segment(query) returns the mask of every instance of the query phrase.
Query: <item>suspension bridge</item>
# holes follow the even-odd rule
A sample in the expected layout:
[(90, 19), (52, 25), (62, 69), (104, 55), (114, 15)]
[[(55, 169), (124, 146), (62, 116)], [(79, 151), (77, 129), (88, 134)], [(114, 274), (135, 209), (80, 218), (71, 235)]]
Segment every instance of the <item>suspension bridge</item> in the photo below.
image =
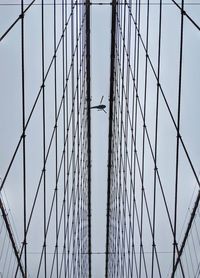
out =
[[(135, 277), (140, 278), (155, 277), (200, 277), (200, 196), (199, 185), (200, 154), (199, 107), (200, 100), (199, 87), (200, 5), (199, 1), (169, 0), (164, 1), (118, 0), (107, 1), (73, 0), (49, 1), (41, 0), (8, 2), (1, 0), (0, 5), (1, 23), (0, 32), (0, 74), (1, 78), (0, 125), (1, 136), (0, 143), (1, 156), (0, 163), (0, 277), (6, 278), (17, 277), (104, 277), (108, 278)], [(90, 109), (97, 106), (103, 94), (107, 107), (105, 113)], [(109, 53), (103, 52), (104, 34), (109, 34)], [(98, 171), (102, 173), (101, 181), (94, 177)], [(109, 18), (102, 16), (102, 10), (109, 12)], [(106, 193), (98, 197), (97, 188), (99, 193), (104, 188)], [(100, 22), (98, 28), (94, 28), (96, 20)], [(101, 249), (96, 249), (96, 242), (100, 243)], [(100, 222), (101, 229), (93, 229)], [(98, 77), (102, 88), (98, 89)], [(94, 38), (101, 41), (95, 44)], [(107, 91), (101, 91), (107, 85)]]

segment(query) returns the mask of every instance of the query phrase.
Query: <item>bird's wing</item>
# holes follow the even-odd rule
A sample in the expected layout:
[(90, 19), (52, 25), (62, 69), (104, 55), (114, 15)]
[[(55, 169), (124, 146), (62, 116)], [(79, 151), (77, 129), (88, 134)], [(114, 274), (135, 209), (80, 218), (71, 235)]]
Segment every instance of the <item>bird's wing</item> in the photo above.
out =
[(104, 96), (102, 96), (100, 103), (101, 104), (103, 100)]

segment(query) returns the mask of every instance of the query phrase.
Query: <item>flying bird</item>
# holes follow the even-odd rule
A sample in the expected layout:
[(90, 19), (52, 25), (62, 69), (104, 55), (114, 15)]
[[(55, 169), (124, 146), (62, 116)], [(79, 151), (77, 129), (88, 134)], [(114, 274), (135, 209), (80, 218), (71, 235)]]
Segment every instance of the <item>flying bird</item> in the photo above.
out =
[(98, 109), (98, 111), (104, 111), (106, 114), (107, 112), (105, 110), (106, 106), (107, 105), (102, 104), (102, 103), (104, 96), (102, 96), (101, 100), (99, 105), (90, 107), (90, 109)]

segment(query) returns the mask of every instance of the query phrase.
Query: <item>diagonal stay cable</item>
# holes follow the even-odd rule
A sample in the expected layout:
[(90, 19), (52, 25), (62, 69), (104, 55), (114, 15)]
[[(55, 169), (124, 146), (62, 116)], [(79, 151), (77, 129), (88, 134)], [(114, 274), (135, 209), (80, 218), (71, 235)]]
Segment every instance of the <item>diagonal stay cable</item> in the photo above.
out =
[(191, 17), (179, 4), (179, 2), (178, 4), (175, 0), (171, 0), (178, 9), (182, 12), (184, 16), (186, 16), (189, 21), (200, 31), (200, 27)]
[[(6, 214), (6, 212), (2, 201), (0, 197), (0, 207), (2, 215), (3, 218), (6, 226), (6, 231), (7, 229), (8, 233), (12, 246), (13, 250), (17, 260), (18, 265), (20, 269), (20, 271), (22, 275), (22, 277), (25, 277), (24, 267), (23, 266), (21, 260), (19, 256), (18, 248), (17, 248), (15, 240), (12, 232), (10, 222), (9, 224), (8, 218)], [(3, 225), (3, 220), (2, 222), (2, 227)], [(0, 256), (0, 261), (1, 259), (1, 254)], [(1, 229), (0, 232), (2, 232)]]
[[(149, 145), (153, 160), (155, 161), (155, 157), (154, 157), (152, 145), (150, 139), (148, 132), (147, 126), (145, 126), (146, 133), (149, 144)], [(166, 204), (167, 205), (164, 193), (163, 187), (161, 181), (161, 179), (159, 175), (158, 169), (156, 169), (156, 170), (158, 177), (161, 188), (162, 194), (164, 198), (165, 206)], [(141, 103), (139, 97), (138, 93), (137, 95), (137, 101), (138, 101), (141, 114), (143, 120), (144, 122), (144, 117)], [(186, 151), (186, 155), (188, 158), (189, 156), (185, 147), (184, 146), (185, 146), (181, 136), (180, 137), (180, 141), (181, 141), (183, 146)], [(135, 83), (134, 75), (133, 76), (133, 71), (131, 67), (130, 63), (129, 61), (129, 65), (131, 69), (131, 74), (133, 82)], [(169, 110), (174, 124), (176, 129), (177, 129), (177, 127), (175, 121), (171, 112), (171, 110)], [(168, 213), (169, 219), (171, 224), (170, 225), (172, 228), (172, 224), (168, 208), (166, 206), (167, 210), (167, 215)], [(195, 174), (195, 178), (198, 180), (198, 186), (199, 184), (199, 179), (197, 175), (197, 179), (196, 176), (196, 175)], [(131, 120), (129, 115), (129, 120), (131, 126)], [(161, 85), (159, 84), (158, 84), (161, 90), (162, 91)], [(190, 158), (189, 158), (189, 164), (191, 160)], [(129, 60), (130, 61), (130, 58), (128, 58)], [(134, 88), (135, 86), (135, 84), (134, 83)], [(193, 172), (194, 173), (195, 169)], [(193, 167), (192, 169), (194, 169)], [(173, 232), (173, 229), (172, 230)]]
[[(172, 233), (173, 235), (174, 233), (171, 216), (170, 215), (168, 206), (165, 195), (163, 187), (159, 173), (158, 168), (156, 168), (156, 172), (158, 177), (159, 184), (161, 189), (161, 191), (163, 198), (166, 210)], [(154, 162), (155, 164), (155, 158), (152, 145), (151, 142), (148, 132), (147, 126), (145, 126), (145, 129), (147, 138), (151, 153)], [(137, 94), (137, 101), (139, 105), (140, 112), (143, 120), (144, 122), (144, 117), (141, 103), (140, 102), (139, 95)], [(136, 153), (136, 159), (140, 175), (140, 179), (141, 177), (141, 171), (140, 167), (139, 158), (137, 152)], [(130, 133), (132, 133), (131, 137), (132, 136), (134, 144), (135, 146), (135, 141), (133, 132)], [(129, 116), (129, 123), (132, 130), (131, 120), (130, 117), (130, 113)], [(178, 246), (176, 246), (177, 253), (179, 253)], [(127, 105), (128, 105), (127, 101), (126, 104)], [(137, 93), (137, 91), (135, 92)], [(134, 79), (133, 80), (134, 82)]]
[[(47, 70), (44, 79), (45, 82), (49, 74), (50, 70), (52, 66), (57, 52), (64, 37), (64, 34), (69, 23), (72, 13), (69, 16), (69, 17), (59, 41), (57, 45), (55, 53), (54, 53)], [(1, 191), (3, 187), (8, 175), (15, 158), (22, 141), (23, 137), (23, 132), (19, 140), (12, 157), (8, 167), (1, 184), (0, 191)], [(31, 119), (36, 106), (38, 102), (40, 96), (45, 85), (44, 82), (41, 86), (36, 98), (33, 105), (29, 115), (27, 118), (24, 129), (24, 133), (25, 132), (29, 123)]]
[(23, 234), (24, 238), (23, 242), (25, 246), (24, 249), (24, 264), (25, 278), (27, 275), (27, 241), (26, 237), (27, 217), (27, 187), (26, 183), (27, 179), (27, 171), (26, 160), (27, 156), (26, 147), (26, 136), (25, 132), (26, 116), (26, 110), (25, 112), (26, 104), (25, 97), (26, 93), (25, 88), (25, 34), (24, 29), (25, 31), (24, 17), (24, 13), (23, 15), (24, 9), (24, 2), (25, 1), (21, 0), (21, 15), (22, 13), (21, 22), (21, 88), (21, 99), (22, 105), (21, 103), (22, 119), (22, 137), (21, 135), (22, 141), (22, 169), (23, 175), (22, 173), (23, 179), (22, 177), (23, 189)]
[(194, 218), (199, 205), (200, 199), (200, 191), (198, 191), (198, 194), (192, 211), (190, 219), (188, 223), (188, 225), (182, 242), (180, 246), (180, 250), (177, 257), (174, 265), (173, 268), (172, 272), (171, 277), (174, 277), (177, 267), (180, 262), (181, 257), (187, 240), (188, 238), (189, 233), (191, 229)]
[[(129, 4), (127, 4), (129, 8), (131, 15), (131, 17), (136, 27), (140, 40), (145, 51), (150, 65), (154, 75), (158, 83), (158, 85), (160, 89), (161, 94), (166, 105), (166, 107), (168, 111), (173, 124), (177, 132), (178, 128), (172, 112), (170, 108), (169, 104), (166, 97), (161, 85), (159, 82), (158, 77), (156, 73), (155, 69), (147, 51), (146, 47), (136, 23), (136, 22), (130, 8)], [(190, 166), (195, 178), (198, 185), (200, 188), (200, 182), (198, 176), (191, 159), (189, 153), (180, 133), (179, 134), (179, 138), (184, 151), (187, 158)], [(134, 76), (133, 77), (134, 79)]]
[[(37, 198), (39, 193), (39, 191), (41, 184), (44, 173), (44, 168), (43, 168), (40, 176), (38, 185), (34, 199), (28, 222), (27, 227), (26, 233), (28, 233), (29, 228), (31, 221), (31, 219), (33, 215), (33, 211), (35, 207)], [(46, 156), (45, 159), (45, 163), (46, 163), (50, 152), (53, 141), (53, 140), (55, 133), (55, 126), (54, 126), (52, 134), (50, 140), (47, 150)], [(63, 103), (63, 99), (64, 99), (62, 96), (61, 100), (57, 114), (56, 122), (57, 122), (60, 114)], [(68, 126), (67, 128), (69, 129), (71, 122), (72, 110), (71, 112), (71, 116), (70, 114)], [(67, 133), (65, 141), (65, 145), (66, 145), (67, 137), (68, 139), (68, 135)], [(63, 158), (63, 154), (62, 153), (61, 162), (62, 163)], [(21, 253), (23, 250), (24, 245), (22, 245)], [(84, 51), (83, 53), (82, 62), (83, 62), (84, 55)], [(76, 95), (77, 90), (75, 90), (74, 94)], [(70, 66), (69, 73), (71, 69), (71, 67)], [(65, 89), (63, 93), (64, 95), (65, 93)], [(73, 105), (72, 109), (74, 107), (74, 103)], [(58, 167), (61, 168), (61, 167), (62, 166)], [(80, 71), (81, 73), (81, 68)], [(66, 87), (65, 88), (66, 90)]]
[[(1, 35), (0, 40), (0, 43), (12, 29), (18, 22), (18, 21), (22, 19), (22, 16), (23, 18), (25, 14), (30, 8), (34, 3), (36, 0), (34, 0), (25, 8), (27, 9), (24, 9), (18, 17), (10, 26), (4, 33), (5, 34)], [(18, 5), (20, 5), (19, 3)]]
[[(31, 218), (32, 220), (33, 213), (36, 203), (37, 198), (39, 193), (40, 185), (41, 187), (42, 178), (44, 173), (44, 169), (43, 169), (39, 179), (38, 187), (37, 188), (33, 203), (29, 218), (27, 226), (27, 228), (26, 232), (27, 234), (31, 223)], [(45, 161), (45, 164), (47, 160), (50, 152), (51, 146), (52, 145), (55, 132), (55, 128), (54, 126), (53, 131), (50, 141), (49, 146), (48, 145)], [(61, 166), (63, 159), (64, 153), (62, 153), (59, 169), (59, 174), (58, 179), (60, 175)], [(67, 171), (67, 173), (69, 173), (71, 166), (72, 157), (73, 153), (71, 153), (71, 156), (69, 165)], [(65, 140), (65, 144), (66, 144), (68, 136), (68, 134), (67, 133)], [(21, 250), (21, 254), (22, 253), (24, 245), (23, 243)], [(58, 117), (61, 110), (60, 108), (58, 111)], [(69, 128), (71, 121), (70, 119), (68, 126), (68, 128)], [(71, 120), (71, 117), (70, 118)]]
[[(62, 206), (60, 214), (58, 227), (57, 236), (58, 238), (60, 231), (62, 218), (64, 206), (64, 201), (63, 199)], [(71, 194), (70, 202), (67, 213), (69, 216), (70, 212), (70, 211), (72, 203), (72, 195), (74, 194)], [(79, 157), (77, 154), (75, 166), (76, 167), (75, 169), (75, 173), (76, 175), (77, 166), (79, 162)], [(78, 135), (77, 133), (78, 131), (78, 123), (77, 121), (76, 127), (76, 131), (75, 135), (76, 137), (76, 134), (81, 138), (82, 134), (82, 131), (79, 136), (79, 132)], [(58, 172), (58, 177), (60, 176), (61, 166), (61, 162), (60, 165)], [(56, 256), (56, 247), (57, 249), (56, 245), (54, 251), (54, 256)], [(65, 187), (64, 196), (66, 195), (66, 185)], [(71, 157), (70, 161), (72, 161), (72, 156), (74, 152), (73, 151)], [(69, 174), (70, 168), (67, 173), (67, 177)], [(72, 190), (74, 193), (74, 189), (72, 186)], [(75, 142), (73, 142), (73, 147), (75, 144)], [(75, 179), (75, 176), (72, 178)], [(67, 182), (68, 184), (68, 179)], [(76, 193), (75, 196), (77, 195)], [(74, 139), (75, 140), (75, 136)], [(69, 225), (68, 223), (67, 225)], [(82, 102), (81, 103), (82, 105)], [(63, 155), (62, 156), (63, 158)], [(71, 166), (71, 163), (70, 164)]]

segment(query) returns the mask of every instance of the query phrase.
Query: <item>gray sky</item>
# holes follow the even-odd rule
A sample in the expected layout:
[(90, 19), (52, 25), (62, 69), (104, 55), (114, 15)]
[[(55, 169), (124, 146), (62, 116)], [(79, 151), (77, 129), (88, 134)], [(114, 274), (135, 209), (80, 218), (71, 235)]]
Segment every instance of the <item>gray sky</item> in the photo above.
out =
[[(96, 105), (100, 102), (101, 96), (104, 96), (103, 102), (107, 105), (107, 114), (95, 110), (91, 110), (92, 130), (92, 201), (93, 199), (92, 208), (92, 230), (93, 234), (92, 239), (92, 251), (105, 252), (106, 218), (106, 209), (107, 201), (106, 197), (107, 193), (107, 165), (108, 135), (108, 120), (109, 104), (108, 100), (109, 96), (109, 89), (110, 69), (109, 65), (110, 49), (110, 34), (111, 10), (110, 6), (92, 6), (91, 11), (92, 18), (91, 27), (91, 53), (92, 57), (91, 62), (91, 79), (92, 105)], [(105, 270), (105, 254), (99, 255), (100, 254), (92, 256), (93, 277), (99, 278), (104, 276)]]
[[(97, 105), (103, 95), (107, 114), (91, 109), (92, 170), (92, 252), (105, 252), (106, 217), (107, 171), (108, 129), (110, 62), (110, 38), (111, 6), (91, 6), (91, 87), (92, 105)], [(21, 133), (21, 77), (20, 69), (21, 65), (20, 50), (20, 24), (18, 23), (0, 45), (0, 77), (1, 83), (0, 120), (0, 176), (3, 177)], [(184, 25), (184, 51), (181, 111), (181, 133), (197, 173), (200, 171), (200, 133), (198, 125), (200, 96), (199, 92), (200, 32), (185, 18)], [(177, 103), (178, 81), (180, 21), (180, 13), (173, 5), (164, 5), (163, 10), (161, 60), (161, 83), (175, 119), (177, 115)], [(27, 106), (26, 110), (27, 116), (41, 84), (41, 38), (39, 17), (40, 7), (35, 5), (26, 15), (25, 44)], [(176, 133), (162, 98), (160, 97), (159, 124), (158, 167), (171, 213), (173, 213), (174, 200), (172, 197), (174, 193)], [(41, 100), (27, 132), (27, 148), (30, 159), (27, 166), (28, 192), (28, 213), (32, 203), (41, 170), (41, 154), (42, 134), (37, 132), (42, 130), (41, 114), (42, 103)], [(188, 222), (198, 188), (182, 148), (180, 148), (180, 167), (178, 221), (178, 234), (180, 239)], [(20, 243), (22, 239), (22, 185), (21, 159), (22, 149), (16, 159), (5, 185), (3, 195), (9, 214), (14, 220), (15, 231)], [(172, 237), (167, 223), (166, 213), (164, 208), (160, 190), (158, 188), (157, 243), (159, 251), (172, 252)], [(152, 142), (154, 137), (156, 82), (149, 67), (148, 70), (147, 115), (147, 126)], [(42, 207), (42, 198), (39, 198), (39, 205), (35, 212), (28, 241), (29, 252), (41, 252), (42, 240), (38, 238), (42, 231), (41, 213)], [(156, 69), (157, 65), (158, 17), (158, 6), (152, 4), (150, 12), (149, 53)], [(46, 10), (45, 37), (46, 44), (45, 48), (46, 70), (53, 52), (53, 8), (49, 6)], [(0, 6), (0, 35), (17, 18), (20, 12), (20, 6)], [(145, 187), (149, 205), (152, 209), (152, 201), (153, 165), (149, 151), (146, 152)], [(51, 73), (46, 85), (47, 101), (47, 127), (52, 127), (54, 122), (53, 107), (53, 74)], [(93, 254), (92, 259), (92, 273), (94, 278), (100, 278), (104, 276), (105, 266), (105, 254)], [(51, 153), (47, 179), (49, 201), (53, 196), (54, 185), (51, 181), (56, 178), (53, 169), (53, 153)], [(200, 5), (186, 5), (185, 9), (200, 26)], [(139, 75), (140, 88), (139, 95), (143, 101), (144, 83), (144, 53), (141, 49), (141, 69)], [(166, 276), (171, 264), (171, 254), (161, 254), (161, 262)], [(145, 39), (146, 29), (146, 6), (143, 4), (141, 12), (141, 35)], [(34, 270), (38, 262), (38, 256), (30, 253), (29, 260), (31, 265), (30, 277), (34, 277)], [(149, 227), (144, 239), (146, 251), (151, 251), (151, 241), (149, 241)], [(59, 75), (58, 89), (60, 98), (62, 89), (61, 67), (58, 68)], [(141, 189), (139, 185), (136, 193), (139, 205)], [(57, 17), (59, 22), (61, 15), (59, 7), (57, 7)], [(59, 38), (62, 26), (58, 24), (57, 31)], [(61, 54), (58, 54), (58, 64), (61, 66)], [(49, 138), (52, 130), (47, 128), (47, 138)], [(141, 148), (138, 143), (138, 152), (141, 160)], [(141, 142), (141, 131), (139, 133), (137, 142)], [(142, 127), (142, 122), (140, 117), (137, 125)], [(51, 224), (52, 232), (56, 228)], [(59, 128), (59, 135), (62, 136), (62, 132)], [(58, 149), (59, 157), (62, 149)], [(0, 0), (0, 5), (6, 1)], [(50, 208), (50, 201), (46, 207)], [(62, 117), (58, 125), (62, 123)], [(48, 239), (50, 243), (52, 235)], [(48, 249), (52, 251), (52, 246)], [(96, 0), (92, 2), (100, 2)], [(139, 184), (139, 176), (137, 180)]]

